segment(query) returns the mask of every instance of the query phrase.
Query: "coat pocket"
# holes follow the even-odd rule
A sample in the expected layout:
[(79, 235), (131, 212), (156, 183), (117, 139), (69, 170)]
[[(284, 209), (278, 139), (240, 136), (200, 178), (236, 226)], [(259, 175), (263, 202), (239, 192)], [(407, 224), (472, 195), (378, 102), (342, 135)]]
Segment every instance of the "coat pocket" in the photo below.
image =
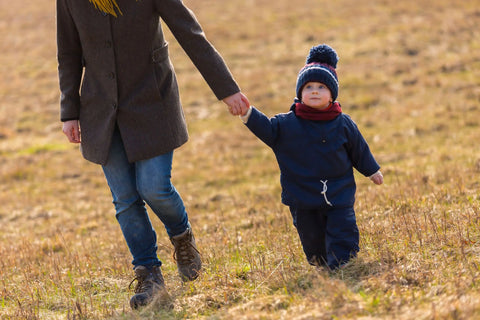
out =
[(173, 106), (179, 106), (179, 95), (178, 86), (173, 66), (169, 58), (168, 49), (168, 44), (169, 43), (165, 42), (162, 47), (153, 50), (152, 54), (153, 66), (154, 75), (158, 92), (161, 98), (161, 101), (165, 104), (170, 104)]
[(168, 50), (168, 42), (164, 42), (163, 46), (159, 48), (154, 49), (152, 53), (152, 59), (154, 63), (160, 63), (167, 59), (169, 57)]

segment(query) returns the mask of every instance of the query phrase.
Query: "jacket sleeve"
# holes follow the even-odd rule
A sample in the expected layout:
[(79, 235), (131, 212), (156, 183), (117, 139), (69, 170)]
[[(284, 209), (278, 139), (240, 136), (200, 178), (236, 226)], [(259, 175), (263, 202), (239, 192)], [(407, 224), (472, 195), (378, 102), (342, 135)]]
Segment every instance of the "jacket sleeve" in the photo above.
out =
[(346, 145), (347, 146), (347, 150), (353, 165), (359, 172), (368, 177), (377, 172), (380, 168), (379, 164), (378, 164), (370, 150), (370, 149), (366, 141), (360, 132), (357, 126), (350, 117), (346, 116), (345, 118), (348, 141)]
[(66, 0), (56, 0), (57, 42), (57, 54), (59, 81), (59, 85), (61, 94), (60, 103), (60, 117), (62, 121), (79, 119), (80, 99), (79, 90), (83, 71), (82, 60), (82, 52), (79, 37), (73, 20), (68, 7)]
[(182, 0), (156, 0), (156, 5), (162, 20), (166, 23), (170, 30), (203, 77), (218, 99), (221, 100), (240, 91), (240, 90), (225, 62), (219, 53), (207, 39), (199, 23), (191, 10), (184, 6)]
[(253, 133), (261, 140), (270, 147), (273, 149), (279, 132), (279, 124), (278, 117), (269, 118), (260, 111), (254, 107), (252, 108), (251, 114), (248, 120), (245, 124), (249, 129)]

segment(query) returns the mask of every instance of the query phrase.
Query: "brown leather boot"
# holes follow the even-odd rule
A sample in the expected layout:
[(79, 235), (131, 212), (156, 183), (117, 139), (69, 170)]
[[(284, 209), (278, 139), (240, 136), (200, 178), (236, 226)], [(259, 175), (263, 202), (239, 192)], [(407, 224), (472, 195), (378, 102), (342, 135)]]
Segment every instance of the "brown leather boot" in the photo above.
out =
[(134, 268), (135, 278), (130, 285), (136, 280), (137, 284), (134, 290), (135, 294), (130, 300), (130, 305), (132, 309), (136, 309), (142, 306), (145, 306), (150, 303), (155, 299), (162, 307), (171, 307), (172, 301), (166, 289), (160, 267), (158, 266), (154, 266), (150, 269), (144, 266), (138, 266)]
[(191, 228), (188, 228), (186, 231), (179, 235), (170, 238), (171, 241), (175, 248), (174, 255), (174, 259), (176, 260), (179, 273), (183, 281), (190, 281), (194, 280), (198, 277), (202, 264), (200, 255), (198, 250), (196, 246), (195, 239)]

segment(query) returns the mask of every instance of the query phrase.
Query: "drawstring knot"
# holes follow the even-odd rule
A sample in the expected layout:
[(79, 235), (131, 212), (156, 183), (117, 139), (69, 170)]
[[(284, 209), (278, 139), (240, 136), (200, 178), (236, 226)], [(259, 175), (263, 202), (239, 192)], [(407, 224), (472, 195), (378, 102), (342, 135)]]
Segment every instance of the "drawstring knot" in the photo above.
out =
[(333, 206), (329, 201), (327, 198), (326, 194), (328, 187), (327, 189), (327, 184), (328, 180), (322, 181), (324, 180), (319, 180), (321, 181), (323, 185), (323, 189), (321, 193), (323, 195), (326, 202), (329, 206)]

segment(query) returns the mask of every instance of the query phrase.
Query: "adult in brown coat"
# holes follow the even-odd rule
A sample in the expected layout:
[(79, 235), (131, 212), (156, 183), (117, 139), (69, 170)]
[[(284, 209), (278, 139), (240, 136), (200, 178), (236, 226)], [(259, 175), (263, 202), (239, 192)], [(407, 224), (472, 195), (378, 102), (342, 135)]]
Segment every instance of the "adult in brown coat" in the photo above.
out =
[(160, 270), (161, 262), (157, 257), (156, 233), (146, 212), (145, 203), (149, 205), (154, 213), (161, 219), (175, 248), (175, 255), (180, 276), (186, 281), (196, 279), (201, 267), (201, 261), (182, 199), (170, 181), (173, 150), (186, 142), (188, 137), (184, 115), (181, 107), (175, 73), (169, 58), (168, 47), (163, 35), (160, 19), (164, 21), (206, 81), (218, 99), (224, 101), (233, 115), (239, 115), (242, 109), (249, 106), (248, 100), (241, 92), (221, 56), (206, 38), (201, 27), (192, 12), (179, 0), (56, 0), (57, 10), (57, 51), (63, 131), (71, 143), (80, 143), (83, 156), (88, 160), (101, 165), (112, 193), (116, 216), (132, 256), (137, 285), (130, 304), (134, 308), (145, 305), (156, 295), (168, 297)]

